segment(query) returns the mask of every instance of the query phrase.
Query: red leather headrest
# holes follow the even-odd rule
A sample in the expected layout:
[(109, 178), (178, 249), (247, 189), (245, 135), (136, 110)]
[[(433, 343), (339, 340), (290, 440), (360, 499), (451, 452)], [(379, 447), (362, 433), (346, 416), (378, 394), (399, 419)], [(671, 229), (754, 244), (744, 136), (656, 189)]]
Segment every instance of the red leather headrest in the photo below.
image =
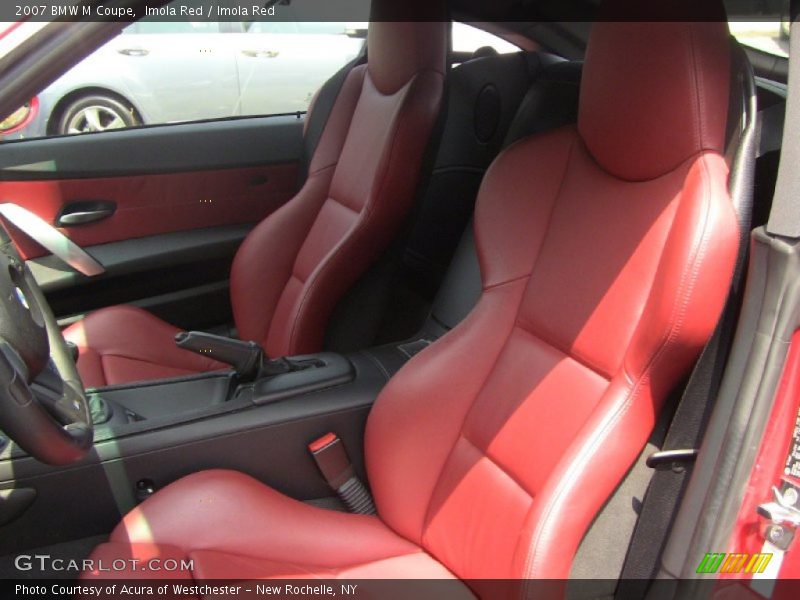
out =
[(444, 20), (437, 22), (370, 22), (367, 41), (368, 70), (370, 77), (379, 91), (385, 94), (393, 94), (403, 87), (420, 71), (429, 70), (444, 73), (447, 48), (447, 34), (448, 24)]
[(702, 150), (723, 151), (729, 98), (730, 58), (729, 34), (726, 21), (709, 22), (598, 22), (593, 25), (582, 77), (578, 129), (592, 155), (603, 168), (617, 177), (629, 180), (647, 180), (663, 175)]

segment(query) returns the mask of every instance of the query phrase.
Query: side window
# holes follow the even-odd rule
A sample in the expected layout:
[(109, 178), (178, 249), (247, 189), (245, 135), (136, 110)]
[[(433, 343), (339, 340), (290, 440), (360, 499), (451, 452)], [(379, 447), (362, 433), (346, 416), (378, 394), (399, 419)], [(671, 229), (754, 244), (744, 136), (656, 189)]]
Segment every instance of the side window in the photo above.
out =
[[(301, 22), (297, 24), (300, 33), (309, 34), (342, 35), (347, 35), (348, 31), (354, 28), (348, 26), (348, 24), (343, 22)], [(366, 24), (362, 24), (364, 31), (366, 28)]]
[(332, 75), (361, 52), (366, 34), (367, 24), (358, 24), (357, 28), (343, 22), (298, 22), (257, 21), (242, 24), (242, 40), (236, 46), (240, 91), (239, 102), (241, 115), (296, 113), (306, 111), (316, 90)]
[(789, 32), (791, 19), (790, 0), (724, 0), (729, 20), (729, 28), (732, 35), (743, 45), (783, 58), (787, 58), (789, 51)]
[(122, 128), (248, 116), (305, 112), (316, 90), (341, 67), (359, 54), (364, 43), (366, 23), (352, 28), (348, 23), (320, 22), (198, 22), (145, 19), (125, 28), (119, 35), (71, 69), (13, 114), (0, 119), (0, 141), (110, 131)]
[(257, 21), (253, 22), (246, 22), (241, 24), (242, 30), (251, 34), (298, 34), (298, 24), (293, 22), (282, 22), (278, 21), (272, 22)]
[(454, 22), (452, 28), (452, 48), (454, 52), (467, 52), (471, 53), (483, 47), (491, 47), (499, 53), (512, 53), (521, 50), (517, 46), (491, 33), (467, 24), (458, 22)]
[(146, 19), (142, 20), (129, 26), (124, 30), (124, 34), (163, 34), (216, 33), (220, 33), (220, 23), (216, 22), (193, 22), (183, 21), (165, 22)]

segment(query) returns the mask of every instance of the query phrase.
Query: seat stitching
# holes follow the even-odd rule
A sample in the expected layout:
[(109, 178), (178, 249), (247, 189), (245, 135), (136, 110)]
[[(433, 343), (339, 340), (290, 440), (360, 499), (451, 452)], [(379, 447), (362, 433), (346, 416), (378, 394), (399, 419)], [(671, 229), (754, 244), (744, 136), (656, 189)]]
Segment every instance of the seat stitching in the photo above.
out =
[(515, 475), (510, 472), (506, 467), (488, 453), (488, 450), (484, 449), (462, 432), (459, 437), (470, 445), (481, 454), (481, 456), (489, 460), (492, 464), (512, 481), (527, 495), (532, 499), (535, 497), (535, 493), (527, 488), (524, 483), (517, 479)]
[[(458, 430), (458, 435), (453, 443), (447, 456), (443, 462), (432, 488), (431, 498), (439, 485), (445, 468), (451, 459), (458, 439), (463, 436), (463, 432), (465, 424), (477, 399), (484, 391), (488, 383), (489, 377), (487, 376), (481, 384), (478, 390), (474, 395), (469, 407), (466, 411)], [(513, 330), (513, 324), (506, 337), (504, 342), (500, 345), (497, 353), (488, 372), (490, 374), (494, 371), (504, 351)], [(432, 502), (429, 498), (422, 524), (421, 539), (424, 543), (425, 535), (425, 531), (430, 521), (431, 516), (430, 514)], [(522, 298), (520, 298), (520, 303), (522, 302)]]
[[(352, 77), (357, 77), (361, 79), (362, 90), (363, 88), (363, 80), (366, 73), (366, 64), (361, 64), (353, 67), (344, 82), (339, 92), (347, 87), (348, 80)], [(306, 180), (310, 179), (312, 175), (316, 175), (325, 170), (334, 169), (338, 164), (340, 156), (338, 154), (331, 163), (322, 166), (312, 171), (310, 170)], [(333, 110), (329, 113), (328, 120), (324, 127), (313, 156), (309, 160), (309, 168), (324, 137), (332, 115), (336, 107), (337, 98), (334, 102)], [(348, 133), (352, 123), (353, 111), (348, 122)]]
[(567, 357), (606, 380), (610, 381), (611, 377), (610, 373), (594, 365), (587, 359), (574, 353), (569, 349), (563, 347), (559, 344), (536, 331), (536, 329), (530, 322), (517, 320), (515, 328), (535, 338), (563, 355)]
[[(623, 417), (643, 389), (643, 383), (648, 381), (655, 365), (677, 336), (682, 326), (687, 304), (695, 285), (699, 271), (699, 267), (706, 250), (708, 242), (708, 229), (711, 204), (708, 177), (703, 178), (705, 211), (700, 235), (693, 245), (693, 257), (688, 268), (682, 274), (672, 311), (670, 320), (673, 325), (666, 331), (658, 348), (649, 361), (643, 374), (636, 383), (634, 389), (629, 392), (624, 403), (612, 413), (588, 445), (583, 447), (578, 456), (569, 466), (566, 475), (561, 480), (547, 504), (543, 515), (536, 527), (529, 547), (525, 564), (525, 574), (527, 578), (537, 565), (538, 554), (536, 550), (544, 533), (545, 529), (550, 527), (550, 515), (575, 482), (580, 471), (585, 465), (578, 459), (590, 456), (611, 431), (613, 426)], [(704, 162), (702, 160), (700, 166), (706, 175), (709, 175)], [(529, 589), (530, 583), (526, 581), (525, 590)]]
[[(500, 346), (488, 374), (493, 373), (507, 345), (516, 325), (516, 318), (519, 314), (525, 294), (540, 254), (545, 243), (546, 233), (533, 259), (533, 263), (529, 274), (512, 280), (492, 285), (494, 287), (516, 281), (528, 280), (517, 304), (515, 321), (512, 325), (504, 341)], [(554, 213), (556, 204), (562, 192), (571, 160), (573, 150), (577, 135), (571, 139), (560, 182), (552, 201), (548, 217), (548, 229)], [(474, 396), (462, 419), (459, 429), (459, 435), (463, 435), (465, 425), (478, 398), (486, 388), (490, 377), (487, 375)], [(440, 469), (432, 489), (434, 494), (439, 485), (445, 468), (451, 459), (455, 447), (456, 439)], [(425, 531), (430, 521), (431, 499), (429, 498), (422, 525), (421, 540), (425, 540)], [(522, 143), (521, 139), (516, 143)]]
[[(214, 548), (196, 548), (190, 549), (179, 547), (189, 558), (192, 554), (203, 552), (223, 554), (243, 559), (260, 560), (264, 560), (297, 568), (297, 569), (313, 575), (313, 570), (325, 570), (334, 573), (343, 570), (366, 566), (388, 560), (410, 556), (418, 555), (424, 555), (429, 557), (434, 561), (439, 564), (452, 573), (448, 568), (429, 553), (424, 548), (417, 546), (417, 550), (412, 552), (403, 552), (395, 554), (391, 554), (363, 562), (355, 562), (333, 567), (325, 566), (318, 564), (302, 565), (293, 561), (289, 561), (282, 557), (266, 555), (243, 554), (227, 550), (222, 550)], [(121, 543), (119, 542), (106, 542), (109, 543)]]
[(704, 96), (703, 79), (700, 75), (704, 68), (699, 64), (700, 57), (696, 51), (695, 24), (689, 24), (688, 30), (689, 44), (689, 49), (692, 65), (692, 78), (694, 91), (695, 117), (694, 124), (696, 132), (698, 136), (698, 145), (701, 149), (705, 147), (706, 133), (706, 125), (702, 108), (704, 104)]
[[(526, 274), (508, 279), (501, 282), (492, 284), (483, 288), (485, 290), (532, 276), (538, 263), (542, 250), (546, 244), (550, 229), (549, 225), (553, 217), (558, 199), (562, 194), (567, 174), (572, 158), (576, 142), (580, 137), (577, 131), (573, 131), (566, 156), (559, 186), (554, 195), (547, 217), (548, 226), (537, 249), (530, 268)], [(521, 147), (525, 141), (536, 136), (529, 136), (515, 142), (499, 156), (501, 157), (515, 147)], [(479, 240), (476, 234), (476, 243)], [(564, 127), (566, 130), (569, 126)]]
[(361, 210), (352, 207), (332, 195), (328, 195), (328, 199), (340, 206), (357, 215), (361, 214)]
[[(346, 242), (350, 240), (359, 232), (363, 230), (372, 212), (369, 202), (359, 211), (360, 219), (356, 220), (348, 235), (344, 236), (337, 246), (317, 266), (313, 271), (317, 274), (309, 277), (310, 283), (302, 297), (291, 328), (289, 346), (293, 349), (297, 333), (297, 324), (310, 296), (319, 279), (323, 264), (329, 264), (338, 257), (346, 246)], [(392, 142), (386, 159), (382, 167), (382, 172), (379, 178), (378, 192), (373, 195), (376, 197), (380, 196), (384, 185), (391, 160), (396, 148), (399, 129), (399, 119), (392, 134)], [(416, 73), (408, 84), (408, 90), (402, 104), (412, 93), (411, 89), (420, 81), (419, 73)], [(404, 113), (403, 109), (408, 107), (402, 106), (399, 112)], [(396, 93), (400, 93), (404, 88), (400, 88)]]
[(482, 288), (484, 292), (492, 290), (529, 278), (532, 273), (528, 272), (526, 274), (510, 279), (497, 283), (491, 284)]

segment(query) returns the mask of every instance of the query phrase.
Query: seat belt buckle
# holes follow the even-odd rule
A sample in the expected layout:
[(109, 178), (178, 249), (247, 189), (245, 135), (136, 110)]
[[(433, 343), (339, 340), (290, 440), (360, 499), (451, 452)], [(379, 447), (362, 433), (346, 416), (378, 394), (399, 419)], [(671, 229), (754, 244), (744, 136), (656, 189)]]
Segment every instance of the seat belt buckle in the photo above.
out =
[(334, 433), (328, 433), (309, 444), (308, 448), (325, 480), (334, 490), (338, 490), (346, 481), (356, 475), (341, 441)]
[(308, 444), (308, 448), (316, 464), (325, 480), (351, 512), (359, 514), (376, 514), (376, 510), (370, 493), (356, 475), (353, 467), (348, 457), (343, 444), (338, 436), (333, 433), (328, 433)]

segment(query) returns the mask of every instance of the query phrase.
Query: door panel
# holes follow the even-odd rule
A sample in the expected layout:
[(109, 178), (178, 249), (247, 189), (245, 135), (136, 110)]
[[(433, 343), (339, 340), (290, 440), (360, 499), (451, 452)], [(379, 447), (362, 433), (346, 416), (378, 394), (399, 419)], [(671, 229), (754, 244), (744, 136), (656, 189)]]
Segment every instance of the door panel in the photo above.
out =
[[(291, 197), (297, 184), (297, 165), (292, 163), (232, 169), (102, 178), (0, 182), (0, 197), (26, 207), (53, 225), (65, 205), (80, 201), (108, 201), (116, 205), (116, 211), (104, 220), (60, 228), (64, 233), (80, 246), (87, 247), (108, 242), (219, 225), (258, 222)], [(15, 236), (26, 259), (41, 256), (45, 251), (23, 236)]]
[[(230, 258), (252, 228), (250, 224), (205, 228), (96, 245), (91, 247), (92, 256), (106, 268), (105, 279), (137, 273), (145, 273), (175, 267), (182, 268), (193, 263), (207, 264), (220, 259)], [(91, 284), (99, 279), (80, 274), (54, 256), (49, 254), (26, 262), (43, 291), (48, 294)]]
[(197, 229), (92, 246), (90, 253), (106, 267), (104, 276), (90, 278), (76, 272), (50, 254), (27, 262), (47, 296), (52, 309), (64, 326), (92, 310), (113, 304), (131, 304), (148, 310), (170, 323), (183, 328), (207, 328), (230, 322), (228, 279), (232, 257), (253, 225), (247, 224)]
[(0, 200), (20, 204), (54, 225), (67, 206), (113, 208), (113, 213), (99, 220), (59, 228), (105, 265), (106, 273), (93, 279), (72, 272), (20, 232), (11, 232), (43, 285), (58, 317), (63, 319), (116, 303), (132, 303), (146, 308), (181, 327), (211, 327), (229, 322), (228, 279), (230, 264), (239, 244), (250, 228), (292, 197), (297, 189), (302, 143), (303, 119), (295, 117), (266, 117), (160, 126), (72, 136), (27, 140), (0, 144)]

